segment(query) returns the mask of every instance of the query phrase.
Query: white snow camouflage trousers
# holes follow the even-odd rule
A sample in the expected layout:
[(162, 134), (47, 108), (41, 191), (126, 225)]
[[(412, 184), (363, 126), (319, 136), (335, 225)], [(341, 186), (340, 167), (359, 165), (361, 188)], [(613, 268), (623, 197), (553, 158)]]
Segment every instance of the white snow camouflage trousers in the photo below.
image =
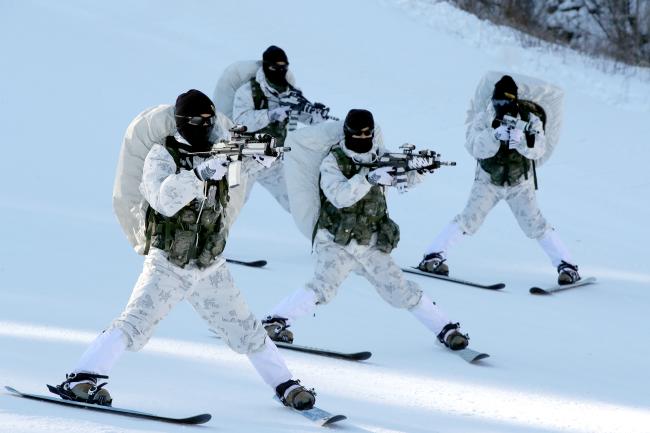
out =
[(401, 269), (396, 265), (391, 256), (374, 248), (374, 237), (368, 246), (359, 245), (353, 240), (350, 244), (343, 246), (333, 242), (333, 236), (326, 230), (321, 229), (317, 233), (314, 243), (315, 263), (314, 277), (302, 288), (289, 295), (271, 310), (269, 316), (286, 318), (288, 324), (292, 324), (297, 318), (312, 314), (318, 304), (325, 304), (334, 298), (344, 279), (353, 271), (367, 278), (384, 300), (394, 307), (408, 310), (415, 318), (436, 335), (450, 322), (447, 316), (420, 288), (416, 283), (405, 279)]
[(476, 178), (466, 205), (463, 211), (458, 215), (453, 220), (464, 233), (471, 235), (478, 230), (489, 213), (499, 201), (505, 200), (508, 204), (519, 225), (526, 236), (532, 239), (539, 239), (552, 228), (543, 216), (537, 204), (532, 171), (525, 180), (514, 186), (496, 186), (490, 180), (488, 175), (478, 166)]
[(182, 269), (167, 260), (163, 251), (152, 248), (145, 260), (144, 266), (125, 309), (118, 318), (114, 320), (109, 329), (117, 328), (123, 331), (128, 340), (127, 350), (138, 351), (148, 342), (156, 326), (171, 310), (179, 302), (185, 298), (218, 335), (237, 353), (247, 354), (262, 350), (267, 333), (252, 313), (239, 290), (235, 285), (228, 268), (220, 261), (204, 269), (199, 269), (191, 263)]
[(349, 244), (344, 246), (334, 242), (333, 237), (327, 230), (321, 229), (317, 232), (314, 242), (315, 266), (313, 278), (306, 284), (305, 289), (313, 291), (316, 295), (316, 301), (320, 304), (326, 304), (335, 297), (339, 287), (348, 275), (353, 272), (363, 276), (371, 282), (381, 297), (392, 306), (397, 308), (410, 309), (418, 304), (422, 296), (422, 291), (417, 284), (405, 278), (402, 271), (389, 254), (384, 253), (373, 246), (375, 242), (375, 234), (368, 245), (358, 245), (353, 239)]

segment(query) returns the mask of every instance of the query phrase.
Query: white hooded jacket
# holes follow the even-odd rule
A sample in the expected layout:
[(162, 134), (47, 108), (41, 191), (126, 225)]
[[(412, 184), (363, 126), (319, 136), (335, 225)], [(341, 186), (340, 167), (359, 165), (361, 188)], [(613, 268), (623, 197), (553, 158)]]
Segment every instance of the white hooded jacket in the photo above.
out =
[[(331, 151), (323, 160), (320, 166), (320, 186), (328, 200), (337, 208), (344, 208), (352, 206), (364, 197), (370, 190), (373, 185), (367, 180), (367, 175), (371, 170), (365, 167), (361, 167), (358, 173), (348, 179), (342, 172), (334, 155)], [(356, 161), (366, 163), (372, 162), (377, 156), (387, 152), (383, 145), (383, 141), (373, 141), (373, 147), (369, 152), (362, 154), (357, 154), (348, 150), (343, 140), (338, 144), (346, 155)], [(421, 181), (421, 176), (415, 171), (407, 172), (408, 186), (413, 186)]]
[[(261, 66), (256, 73), (255, 78), (268, 102), (268, 109), (256, 109), (254, 103), (251, 84), (249, 81), (242, 85), (235, 93), (233, 105), (233, 119), (235, 123), (247, 126), (248, 130), (253, 132), (258, 131), (268, 126), (270, 122), (268, 115), (269, 110), (276, 108), (281, 105), (280, 100), (284, 97), (290, 96), (288, 90), (284, 92), (279, 92), (267, 83), (267, 79)], [(313, 121), (312, 115), (305, 113), (298, 113), (297, 121), (306, 124), (311, 124)], [(290, 82), (290, 86), (296, 87)], [(288, 81), (291, 81), (287, 76)]]

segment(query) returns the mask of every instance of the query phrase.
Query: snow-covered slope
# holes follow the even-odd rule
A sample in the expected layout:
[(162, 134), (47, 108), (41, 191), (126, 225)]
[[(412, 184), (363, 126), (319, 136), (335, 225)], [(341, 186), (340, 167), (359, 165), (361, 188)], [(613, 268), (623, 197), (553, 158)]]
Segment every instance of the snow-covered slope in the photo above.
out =
[[(131, 251), (112, 214), (110, 197), (119, 144), (129, 120), (148, 106), (173, 102), (176, 95), (194, 86), (210, 95), (221, 71), (234, 60), (256, 58), (271, 42), (285, 48), (300, 86), (308, 97), (327, 103), (341, 117), (350, 107), (369, 107), (382, 125), (388, 145), (394, 148), (407, 141), (435, 149), (459, 166), (440, 170), (416, 190), (390, 198), (391, 214), (402, 227), (402, 243), (393, 256), (403, 264), (415, 264), (430, 238), (463, 207), (473, 178), (474, 162), (463, 149), (465, 109), (479, 77), (488, 69), (505, 69), (539, 76), (566, 89), (565, 130), (553, 158), (539, 171), (541, 208), (578, 258), (582, 273), (599, 277), (599, 284), (548, 298), (529, 296), (528, 286), (553, 282), (556, 274), (537, 245), (522, 234), (506, 205), (498, 205), (479, 232), (453, 250), (449, 263), (453, 271), (465, 278), (507, 283), (505, 291), (494, 293), (413, 277), (472, 336), (472, 345), (493, 355), (480, 366), (470, 365), (435, 345), (433, 337), (407, 314), (385, 305), (363, 278), (349, 277), (332, 303), (295, 326), (296, 343), (374, 352), (370, 361), (358, 364), (285, 352), (287, 362), (304, 383), (317, 388), (319, 405), (350, 417), (337, 429), (353, 432), (395, 433), (400, 432), (648, 432), (650, 423), (647, 362), (650, 350), (644, 343), (650, 329), (646, 311), (649, 304), (650, 184), (647, 127), (650, 108), (650, 87), (647, 70), (611, 71), (568, 51), (520, 47), (511, 31), (486, 24), (448, 6), (419, 0), (303, 2), (292, 0), (272, 5), (259, 1), (213, 2), (129, 1), (43, 1), (0, 2), (0, 33), (3, 49), (0, 85), (4, 159), (0, 179), (0, 384), (42, 393), (45, 384), (60, 381), (88, 343), (124, 307), (143, 260)], [(272, 394), (245, 360), (211, 337), (203, 322), (183, 303), (161, 323), (151, 344), (141, 353), (127, 354), (114, 370), (110, 386), (116, 405), (178, 415), (209, 411), (215, 416), (206, 428), (221, 432), (300, 432), (320, 430), (271, 401)], [(227, 249), (227, 256), (270, 260), (267, 269), (231, 268), (239, 286), (260, 317), (283, 296), (303, 284), (311, 274), (310, 246), (267, 193), (256, 189), (234, 228)], [(177, 426), (107, 416), (22, 400), (0, 393), (0, 432), (178, 432)]]

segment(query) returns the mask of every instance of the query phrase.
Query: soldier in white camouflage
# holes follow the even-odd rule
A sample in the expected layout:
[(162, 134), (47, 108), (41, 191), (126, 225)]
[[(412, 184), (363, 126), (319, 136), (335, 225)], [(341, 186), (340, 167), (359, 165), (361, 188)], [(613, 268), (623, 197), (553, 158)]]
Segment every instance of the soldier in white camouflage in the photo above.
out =
[[(287, 74), (289, 70), (289, 60), (284, 50), (271, 44), (264, 52), (262, 58), (262, 65), (257, 72), (254, 78), (244, 84), (235, 92), (233, 104), (233, 119), (235, 123), (246, 126), (249, 132), (266, 133), (272, 135), (279, 145), (283, 144), (288, 132), (296, 128), (297, 122), (307, 125), (316, 124), (326, 120), (316, 110), (310, 113), (292, 111), (292, 107), (286, 102), (292, 98), (290, 92), (294, 87), (287, 79)], [(255, 182), (259, 182), (264, 188), (268, 190), (283, 208), (288, 212), (290, 211), (282, 160), (266, 156), (261, 159), (269, 168), (252, 174), (246, 184), (246, 199)]]
[[(437, 235), (428, 247), (418, 268), (423, 271), (443, 275), (449, 275), (449, 268), (446, 263), (448, 250), (465, 235), (472, 235), (479, 229), (488, 213), (503, 199), (507, 202), (522, 230), (529, 238), (537, 240), (558, 272), (558, 283), (563, 285), (574, 283), (580, 279), (578, 267), (556, 232), (543, 216), (536, 202), (534, 162), (546, 153), (546, 142), (544, 130), (545, 115), (544, 108), (531, 101), (518, 100), (518, 86), (512, 77), (505, 75), (495, 84), (491, 102), (482, 114), (476, 117), (468, 127), (466, 148), (478, 161), (475, 181), (464, 210)], [(524, 131), (505, 125), (504, 115), (526, 122), (530, 127)]]
[(112, 398), (99, 379), (105, 379), (125, 350), (138, 351), (148, 342), (157, 324), (182, 300), (187, 300), (200, 315), (233, 351), (246, 355), (265, 382), (275, 390), (279, 398), (287, 405), (300, 410), (312, 408), (316, 395), (293, 379), (274, 343), (268, 339), (265, 330), (253, 314), (233, 280), (222, 256), (227, 237), (226, 214), (229, 198), (229, 190), (226, 176), (228, 161), (222, 157), (210, 156), (209, 151), (216, 139), (228, 139), (232, 122), (216, 111), (210, 99), (198, 90), (191, 90), (178, 96), (174, 109), (175, 130), (165, 133), (165, 110), (151, 116), (139, 116), (134, 122), (146, 121), (150, 128), (129, 127), (126, 139), (146, 137), (166, 136), (162, 141), (149, 143), (150, 149), (144, 161), (140, 190), (149, 207), (146, 224), (146, 257), (143, 269), (124, 311), (91, 344), (57, 390), (62, 398), (110, 406)]
[[(407, 279), (389, 254), (399, 243), (399, 227), (388, 215), (384, 189), (397, 183), (391, 167), (370, 168), (362, 167), (358, 163), (370, 163), (383, 153), (374, 140), (374, 118), (368, 110), (354, 109), (349, 112), (344, 122), (344, 139), (334, 146), (322, 162), (320, 168), (320, 184), (321, 206), (317, 223), (314, 229), (313, 250), (315, 257), (315, 267), (314, 276), (306, 285), (280, 302), (263, 322), (266, 329), (273, 340), (293, 343), (293, 333), (287, 329), (297, 318), (313, 313), (317, 306), (326, 304), (334, 298), (340, 285), (352, 271), (363, 276), (371, 282), (381, 297), (393, 307), (407, 310), (434, 334), (441, 343), (453, 350), (464, 349), (468, 343), (468, 337), (460, 332), (458, 323), (452, 323), (445, 314), (421, 289), (417, 284)], [(416, 156), (412, 162), (414, 167), (430, 166), (432, 162)], [(408, 184), (418, 183), (420, 175), (415, 171), (409, 171)]]

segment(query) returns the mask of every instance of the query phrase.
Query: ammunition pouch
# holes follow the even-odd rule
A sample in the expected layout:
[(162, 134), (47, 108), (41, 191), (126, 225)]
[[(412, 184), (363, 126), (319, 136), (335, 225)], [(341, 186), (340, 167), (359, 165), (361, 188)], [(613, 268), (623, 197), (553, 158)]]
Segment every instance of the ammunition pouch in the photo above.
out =
[(508, 149), (507, 145), (502, 144), (499, 150), (495, 156), (485, 159), (479, 160), (479, 164), (483, 170), (489, 174), (492, 183), (499, 186), (503, 186), (507, 184), (511, 186), (521, 183), (522, 176), (526, 180), (531, 166), (530, 161), (514, 149)]
[(170, 248), (167, 252), (169, 261), (180, 267), (184, 267), (193, 257), (195, 250), (195, 245), (197, 234), (196, 230), (176, 230), (173, 237), (173, 241)]
[(385, 253), (390, 253), (393, 249), (397, 247), (400, 239), (400, 233), (399, 226), (393, 221), (389, 218), (387, 216), (380, 226), (377, 235), (377, 241), (376, 245), (379, 250)]

